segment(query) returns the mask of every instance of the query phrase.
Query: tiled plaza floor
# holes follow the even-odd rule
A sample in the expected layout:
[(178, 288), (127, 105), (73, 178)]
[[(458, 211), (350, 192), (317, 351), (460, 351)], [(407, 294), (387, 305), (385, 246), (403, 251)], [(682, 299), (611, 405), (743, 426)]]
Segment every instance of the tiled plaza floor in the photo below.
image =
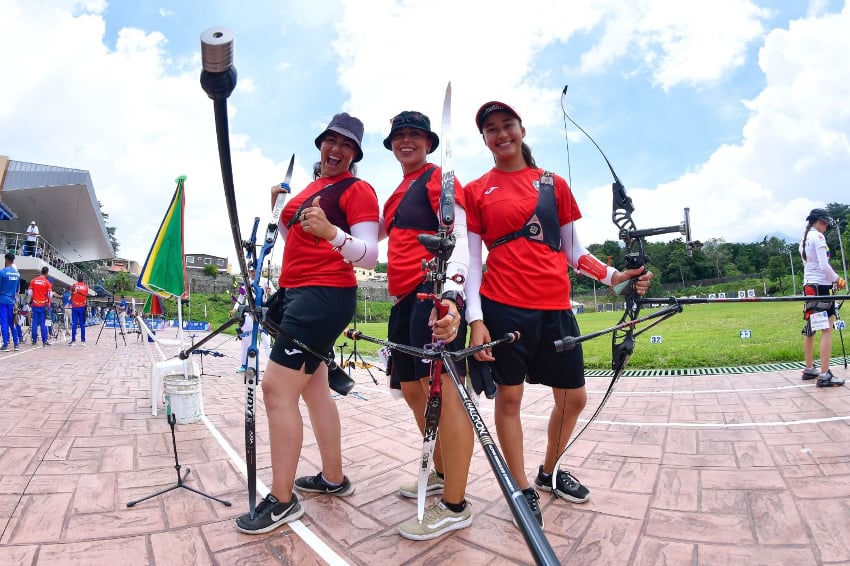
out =
[[(415, 502), (398, 496), (397, 485), (413, 477), (421, 442), (406, 404), (389, 396), (379, 370), (377, 387), (363, 369), (355, 371), (357, 395), (337, 399), (342, 418), (345, 471), (358, 488), (352, 497), (305, 496), (302, 520), (263, 536), (237, 533), (232, 519), (248, 510), (243, 460), (245, 387), (237, 370), (238, 341), (213, 338), (207, 348), (225, 356), (203, 356), (205, 419), (176, 427), (178, 453), (190, 486), (233, 503), (231, 508), (181, 488), (128, 508), (126, 503), (176, 484), (170, 429), (163, 414), (150, 416), (148, 352), (134, 334), (126, 342), (107, 329), (94, 345), (99, 328), (92, 327), (87, 348), (24, 346), (20, 352), (0, 353), (0, 565), (346, 564), (361, 565), (419, 564), (500, 565), (532, 563), (532, 557), (518, 532), (485, 457), (477, 443), (467, 492), (475, 517), (471, 527), (430, 542), (411, 542), (398, 537), (396, 526), (415, 513)], [(850, 564), (850, 388), (817, 389), (812, 382), (800, 382), (798, 369), (746, 374), (663, 377), (623, 377), (599, 418), (572, 448), (568, 468), (593, 492), (589, 502), (578, 506), (541, 494), (547, 537), (563, 564), (778, 565)], [(541, 462), (551, 397), (547, 389), (528, 385), (523, 407), (529, 469)], [(259, 402), (258, 427), (258, 478), (270, 483), (265, 414)], [(319, 456), (310, 430), (306, 430), (299, 475), (315, 474)], [(610, 379), (590, 377), (587, 417), (595, 408)], [(492, 401), (483, 400), (481, 410), (493, 434)]]

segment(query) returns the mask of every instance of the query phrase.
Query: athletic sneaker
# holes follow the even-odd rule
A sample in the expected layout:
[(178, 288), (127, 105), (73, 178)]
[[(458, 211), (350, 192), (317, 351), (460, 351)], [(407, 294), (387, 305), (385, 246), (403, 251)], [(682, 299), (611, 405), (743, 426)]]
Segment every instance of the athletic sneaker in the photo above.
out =
[(832, 374), (831, 370), (829, 370), (825, 373), (819, 374), (818, 379), (816, 383), (817, 387), (827, 387), (840, 386), (844, 385), (845, 381), (843, 378), (837, 377)]
[[(576, 478), (566, 471), (558, 470), (557, 475), (556, 487), (554, 491), (556, 495), (573, 503), (585, 503), (590, 497), (590, 491), (580, 483)], [(548, 492), (552, 492), (552, 475), (544, 473), (542, 464), (539, 468), (538, 476), (535, 479), (535, 484), (537, 488)]]
[(73, 341), (72, 341), (68, 343), (69, 348), (70, 347), (75, 346), (75, 342)]
[(302, 516), (304, 512), (294, 492), (289, 502), (283, 503), (270, 494), (256, 506), (254, 519), (250, 519), (250, 513), (241, 516), (236, 519), (236, 528), (243, 533), (252, 534), (261, 534), (270, 532), (282, 525), (296, 520)]
[[(544, 522), (541, 510), (539, 504), (539, 495), (533, 487), (529, 487), (521, 491), (541, 529), (544, 527)], [(514, 519), (514, 523), (516, 526), (516, 519)]]
[(20, 351), (20, 347), (19, 345), (15, 345), (14, 347), (14, 351)]
[(436, 538), (452, 531), (468, 527), (472, 523), (471, 506), (468, 501), (463, 511), (455, 512), (451, 510), (441, 500), (426, 509), (421, 524), (415, 516), (401, 524), (398, 528), (401, 537), (412, 540), (428, 540)]
[(5, 344), (0, 347), (0, 351), (9, 351), (8, 344)]
[(51, 343), (48, 341), (43, 341), (43, 345), (44, 347), (51, 346)]
[[(428, 495), (436, 495), (444, 493), (444, 479), (439, 476), (436, 471), (432, 470), (429, 474), (426, 485), (425, 494)], [(408, 498), (418, 498), (418, 478), (415, 480), (402, 485), (399, 489), (400, 496), (401, 495)]]
[(818, 378), (820, 372), (816, 368), (812, 367), (813, 368), (805, 368), (802, 373), (802, 380), (809, 380)]
[(86, 346), (86, 342), (84, 341), (82, 341), (81, 344), (81, 346)]
[(247, 371), (247, 367), (246, 365), (242, 365), (242, 367), (241, 365), (238, 371), (237, 369), (237, 373), (244, 373)]
[(295, 480), (295, 488), (303, 492), (311, 492), (324, 493), (342, 497), (343, 496), (348, 496), (354, 493), (355, 489), (347, 477), (344, 476), (343, 482), (336, 486), (332, 485), (325, 480), (321, 472), (316, 475), (301, 477)]

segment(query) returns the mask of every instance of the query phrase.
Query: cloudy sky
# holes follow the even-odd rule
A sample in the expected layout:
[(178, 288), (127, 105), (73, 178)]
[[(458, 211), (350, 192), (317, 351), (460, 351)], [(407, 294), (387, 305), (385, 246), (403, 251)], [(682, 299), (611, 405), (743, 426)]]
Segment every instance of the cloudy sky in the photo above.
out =
[(255, 216), (268, 220), (268, 188), (281, 180), (291, 154), (296, 153), (295, 191), (304, 186), (318, 153), (312, 142), (334, 113), (345, 110), (366, 122), (365, 157), (358, 172), (385, 199), (399, 182), (401, 169), (381, 144), (392, 116), (403, 109), (425, 111), (437, 129), (446, 82), (453, 86), (452, 133), (456, 173), (463, 183), (482, 175), (493, 163), (473, 123), (476, 108), (490, 99), (504, 100), (519, 110), (538, 164), (569, 178), (583, 212), (578, 231), (585, 244), (618, 238), (611, 220), (610, 173), (594, 147), (561, 115), (562, 90), (567, 111), (601, 145), (633, 200), (637, 228), (675, 225), (689, 206), (695, 239), (758, 242), (766, 235), (800, 235), (808, 209), (831, 202), (850, 203), (850, 63), (850, 8), (841, 0), (524, 0), (367, 0), (256, 0), (251, 2), (151, 0), (0, 0), (0, 53), (4, 77), (0, 91), (0, 152), (15, 160), (86, 169), (121, 244), (120, 255), (143, 261), (180, 175), (187, 175), (186, 251), (234, 257), (217, 154), (212, 103), (200, 87), (200, 32), (214, 25), (234, 30), (238, 85), (228, 101), (234, 173), (241, 228), (247, 234)]

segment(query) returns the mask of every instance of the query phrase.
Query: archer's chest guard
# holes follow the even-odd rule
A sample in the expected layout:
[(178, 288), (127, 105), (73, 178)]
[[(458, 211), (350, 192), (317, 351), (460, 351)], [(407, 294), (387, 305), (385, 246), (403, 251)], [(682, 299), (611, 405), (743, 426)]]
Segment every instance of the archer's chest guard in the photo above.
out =
[(531, 216), (525, 223), (523, 227), (496, 240), (489, 246), (489, 250), (518, 238), (523, 237), (531, 241), (548, 245), (553, 251), (560, 252), (562, 246), (557, 208), (557, 203), (554, 192), (554, 176), (553, 172), (545, 171), (540, 178), (538, 192), (538, 201), (535, 209)]
[(388, 235), (394, 227), (417, 230), (435, 234), (438, 228), (438, 219), (428, 199), (427, 184), (436, 168), (432, 166), (412, 183), (402, 198), (392, 220), (386, 227)]
[(321, 207), (330, 223), (338, 227), (347, 233), (351, 231), (346, 217), (340, 206), (340, 199), (343, 193), (353, 184), (360, 179), (356, 177), (350, 177), (327, 186), (311, 197), (307, 198), (301, 205), (286, 225), (288, 229), (299, 219), (304, 208), (311, 206), (313, 199), (317, 196), (321, 197)]

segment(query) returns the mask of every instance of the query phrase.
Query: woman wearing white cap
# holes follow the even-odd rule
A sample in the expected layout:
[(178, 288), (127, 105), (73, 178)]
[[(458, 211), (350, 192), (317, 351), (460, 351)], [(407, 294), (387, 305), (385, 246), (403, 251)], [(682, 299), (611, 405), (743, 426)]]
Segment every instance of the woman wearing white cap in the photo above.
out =
[[(802, 375), (803, 380), (817, 379), (816, 386), (821, 387), (828, 387), (844, 385), (844, 379), (833, 375), (830, 369), (830, 360), (832, 349), (832, 329), (836, 316), (835, 302), (814, 302), (805, 304), (804, 316), (805, 324), (802, 331), (806, 366)], [(814, 208), (806, 218), (807, 224), (799, 248), (804, 264), (804, 295), (828, 295), (833, 293), (833, 284), (839, 289), (846, 288), (846, 281), (837, 274), (829, 263), (830, 252), (824, 235), (828, 228), (834, 224), (826, 209)], [(820, 369), (814, 367), (814, 342), (815, 330), (812, 323), (812, 316), (827, 316), (828, 325), (822, 327), (819, 347), (820, 359)]]
[[(271, 492), (257, 506), (254, 518), (247, 514), (236, 518), (237, 530), (251, 534), (267, 533), (300, 517), (304, 511), (292, 489), (347, 497), (355, 491), (342, 469), (340, 418), (328, 385), (328, 368), (323, 362), (294, 343), (289, 337), (294, 338), (316, 352), (332, 352), (334, 341), (351, 321), (355, 311), (357, 284), (353, 267), (373, 268), (378, 257), (377, 243), (379, 210), (376, 192), (368, 183), (355, 177), (350, 170), (363, 158), (361, 143), (364, 128), (361, 121), (344, 112), (334, 116), (328, 126), (314, 141), (321, 154), (320, 176), (287, 203), (280, 218), (281, 235), (285, 240), (282, 268), (278, 286), (284, 294), (282, 329), (275, 342), (262, 382), (263, 398), (268, 418), (272, 479)], [(300, 398), (305, 400), (321, 458), (321, 471), (314, 476), (295, 478), (303, 439), (303, 424), (299, 407)], [(281, 189), (277, 184), (272, 190), (272, 203)]]

